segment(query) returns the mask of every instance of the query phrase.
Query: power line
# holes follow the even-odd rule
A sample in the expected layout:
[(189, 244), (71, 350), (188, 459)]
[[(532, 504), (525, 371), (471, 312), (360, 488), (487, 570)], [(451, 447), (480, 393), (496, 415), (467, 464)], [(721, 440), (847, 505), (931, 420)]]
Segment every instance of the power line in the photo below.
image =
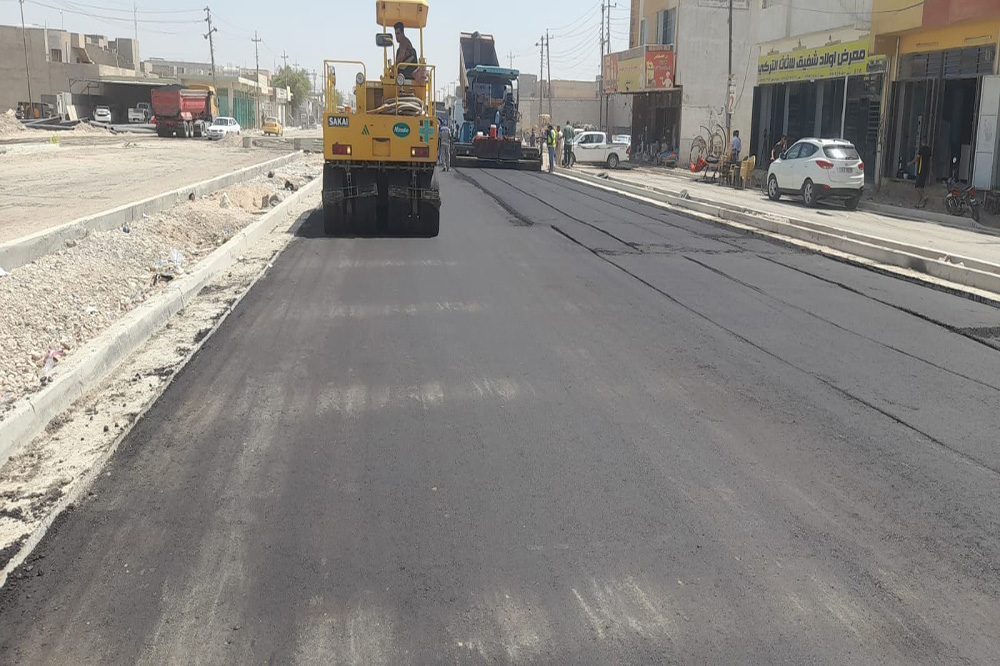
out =
[(573, 21), (565, 25), (556, 27), (551, 29), (552, 32), (556, 33), (561, 30), (564, 30), (573, 26), (574, 26), (582, 21), (590, 18), (594, 14), (594, 10), (598, 9), (601, 3), (599, 2), (593, 5), (585, 14)]
[(197, 9), (149, 10), (139, 9), (136, 5), (131, 8), (119, 8), (88, 4), (86, 5), (68, 0), (52, 0), (58, 4), (82, 10), (94, 10), (107, 11), (130, 14), (136, 13), (141, 14), (176, 14), (199, 13), (203, 10)]
[[(57, 11), (84, 16), (103, 21), (110, 21), (129, 24), (133, 23), (135, 19), (132, 18), (105, 16), (68, 8), (56, 6), (34, 0), (23, 0), (23, 2)], [(173, 20), (151, 19), (137, 19), (137, 23), (150, 24), (199, 24), (200, 20)]]

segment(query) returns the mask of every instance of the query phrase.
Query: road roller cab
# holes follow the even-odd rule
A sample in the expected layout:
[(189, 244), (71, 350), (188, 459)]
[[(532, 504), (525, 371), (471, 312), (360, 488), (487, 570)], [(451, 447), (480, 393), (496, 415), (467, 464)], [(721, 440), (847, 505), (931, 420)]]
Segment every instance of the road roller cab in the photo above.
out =
[[(326, 234), (357, 236), (386, 234), (393, 235), (437, 236), (439, 227), (440, 196), (434, 172), (437, 160), (440, 137), (435, 111), (435, 68), (423, 58), (423, 33), (427, 23), (428, 7), (426, 0), (378, 0), (376, 4), (376, 20), (382, 31), (376, 35), (376, 46), (383, 48), (383, 71), (378, 78), (370, 79), (363, 61), (327, 60), (324, 64), (327, 106), (323, 126), (325, 161), (323, 191), (324, 222)], [(355, 106), (339, 104), (336, 95), (338, 76), (351, 78), (355, 94)], [(406, 46), (410, 39), (419, 38), (419, 43), (395, 52), (400, 32)]]

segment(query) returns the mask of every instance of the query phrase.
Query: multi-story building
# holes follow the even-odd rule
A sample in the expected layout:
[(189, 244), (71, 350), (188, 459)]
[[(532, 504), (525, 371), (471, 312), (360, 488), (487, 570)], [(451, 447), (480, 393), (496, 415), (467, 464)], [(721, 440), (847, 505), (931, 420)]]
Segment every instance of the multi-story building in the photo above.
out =
[(55, 107), (57, 99), (71, 98), (74, 106), (79, 106), (81, 115), (88, 114), (92, 103), (113, 90), (122, 93), (124, 106), (128, 104), (128, 95), (123, 81), (134, 82), (139, 75), (134, 66), (138, 59), (138, 43), (131, 39), (108, 40), (104, 36), (83, 34), (41, 27), (0, 26), (0, 110), (5, 110), (30, 101), (34, 103), (43, 102)]
[(874, 51), (885, 56), (889, 62), (889, 79), (883, 113), (879, 175), (888, 178), (902, 177), (908, 163), (921, 145), (928, 145), (932, 151), (932, 178), (945, 178), (955, 170), (961, 180), (970, 180), (980, 189), (999, 187), (997, 122), (1000, 105), (1000, 0), (926, 0), (919, 4), (908, 0), (873, 0), (872, 37)]
[[(605, 57), (605, 91), (624, 94), (632, 97), (632, 125), (633, 147), (657, 143), (678, 149), (681, 161), (689, 159), (694, 138), (727, 133), (728, 129), (739, 130), (744, 140), (744, 155), (751, 124), (752, 95), (755, 72), (749, 65), (748, 56), (755, 43), (752, 10), (761, 0), (682, 0), (632, 0), (630, 50)], [(732, 9), (732, 37), (730, 41), (730, 5)]]

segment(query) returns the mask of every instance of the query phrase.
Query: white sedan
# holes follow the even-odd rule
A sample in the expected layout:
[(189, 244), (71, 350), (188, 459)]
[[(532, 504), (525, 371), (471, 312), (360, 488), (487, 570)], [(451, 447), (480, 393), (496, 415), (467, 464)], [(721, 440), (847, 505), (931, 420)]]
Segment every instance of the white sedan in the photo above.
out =
[(864, 165), (854, 145), (845, 140), (807, 138), (796, 142), (771, 165), (768, 172), (767, 189), (769, 199), (777, 201), (783, 194), (800, 195), (807, 206), (815, 206), (820, 200), (842, 200), (847, 210), (855, 210), (860, 202), (864, 187)]
[(215, 118), (212, 124), (208, 127), (206, 132), (208, 139), (223, 139), (229, 134), (241, 135), (241, 127), (235, 119), (231, 117), (220, 117)]

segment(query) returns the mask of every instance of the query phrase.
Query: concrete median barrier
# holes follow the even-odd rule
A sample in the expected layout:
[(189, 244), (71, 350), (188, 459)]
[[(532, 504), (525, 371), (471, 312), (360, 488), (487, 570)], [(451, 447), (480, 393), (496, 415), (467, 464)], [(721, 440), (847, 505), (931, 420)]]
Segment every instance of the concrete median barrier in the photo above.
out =
[(110, 210), (80, 218), (69, 223), (9, 242), (0, 245), (0, 267), (9, 271), (29, 263), (45, 255), (63, 248), (67, 241), (79, 240), (92, 233), (114, 229), (156, 213), (164, 211), (186, 200), (192, 194), (196, 197), (210, 194), (229, 186), (249, 180), (301, 158), (302, 153), (291, 153), (261, 163), (125, 205)]

